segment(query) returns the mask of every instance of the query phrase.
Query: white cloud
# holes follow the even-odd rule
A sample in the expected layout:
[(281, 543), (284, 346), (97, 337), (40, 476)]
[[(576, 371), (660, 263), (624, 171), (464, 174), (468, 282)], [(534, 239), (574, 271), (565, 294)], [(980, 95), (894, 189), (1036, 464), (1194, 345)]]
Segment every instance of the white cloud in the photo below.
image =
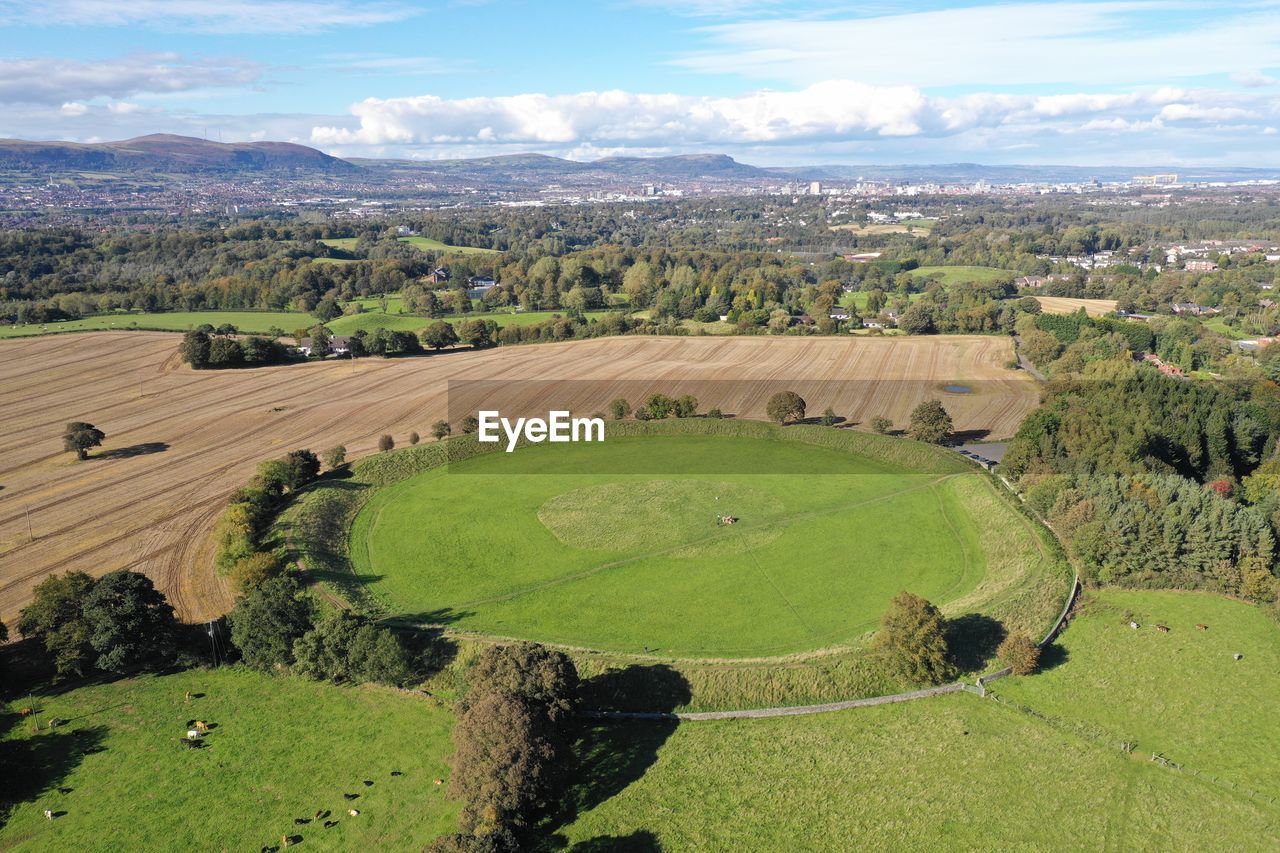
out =
[[(991, 91), (940, 98), (909, 86), (873, 86), (853, 81), (831, 80), (788, 91), (761, 90), (730, 98), (610, 91), (555, 95), (537, 94), (451, 99), (430, 95), (386, 99), (370, 98), (351, 105), (351, 119), (314, 125), (309, 141), (345, 155), (471, 156), (532, 150), (584, 158), (625, 151), (648, 154), (676, 151), (725, 151), (754, 157), (760, 162), (813, 162), (829, 150), (837, 160), (877, 152), (895, 162), (905, 154), (933, 149), (935, 161), (961, 155), (982, 159), (1001, 152), (1036, 151), (1036, 156), (1078, 159), (1082, 143), (1104, 145), (1089, 155), (1105, 153), (1108, 140), (1128, 139), (1158, 151), (1163, 146), (1189, 157), (1198, 150), (1224, 157), (1244, 134), (1256, 138), (1280, 119), (1280, 106), (1260, 93), (1166, 87), (1107, 94), (1072, 92), (1039, 95)], [(1128, 162), (1133, 152), (1123, 149), (1116, 153)]]
[(99, 97), (122, 98), (141, 93), (172, 93), (212, 87), (248, 85), (259, 79), (264, 69), (259, 64), (238, 60), (187, 60), (170, 53), (132, 55), (92, 62), (53, 58), (0, 59), (0, 104), (33, 103), (51, 104), (88, 100)]
[(708, 48), (677, 57), (673, 62), (690, 70), (806, 84), (823, 79), (852, 78), (876, 85), (912, 84), (924, 88), (995, 85), (1015, 81), (1022, 85), (1071, 83), (1076, 86), (1134, 85), (1280, 65), (1280, 14), (1259, 11), (1275, 3), (1228, 3), (1214, 9), (1214, 14), (1183, 27), (1167, 19), (1194, 7), (1180, 0), (1115, 0), (1111, 2), (991, 3), (963, 8), (823, 20), (803, 19), (748, 20), (707, 27)]
[(198, 0), (0, 0), (0, 26), (33, 24), (79, 26), (141, 27), (150, 29), (244, 34), (312, 32), (389, 23), (403, 20), (418, 14), (417, 10), (403, 3), (359, 2), (352, 0), (225, 0), (215, 3)]
[(1251, 88), (1255, 88), (1271, 86), (1280, 83), (1280, 79), (1263, 73), (1256, 70), (1237, 72), (1232, 75), (1232, 80), (1240, 85)]

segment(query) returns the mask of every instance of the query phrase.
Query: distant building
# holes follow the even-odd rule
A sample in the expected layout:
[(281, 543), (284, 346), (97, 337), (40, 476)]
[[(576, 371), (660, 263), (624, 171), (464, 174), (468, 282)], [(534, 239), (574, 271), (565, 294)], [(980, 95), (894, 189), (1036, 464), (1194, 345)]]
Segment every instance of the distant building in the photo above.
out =
[(878, 259), (882, 256), (882, 252), (864, 252), (866, 253), (847, 254), (843, 255), (843, 259), (848, 262), (855, 263), (866, 263)]
[(1136, 186), (1166, 186), (1178, 184), (1178, 176), (1175, 172), (1167, 174), (1141, 175), (1135, 175), (1132, 179), (1132, 184)]
[(835, 306), (830, 310), (829, 317), (830, 319), (841, 320), (847, 320), (850, 315), (849, 311), (845, 308), (841, 306)]
[(440, 267), (435, 269), (429, 274), (426, 277), (427, 282), (433, 284), (442, 284), (447, 283), (450, 279), (450, 270), (446, 267)]
[(1218, 267), (1217, 263), (1213, 261), (1200, 259), (1186, 260), (1185, 267), (1185, 271), (1196, 272), (1207, 272), (1216, 271)]
[(495, 280), (487, 276), (474, 276), (468, 280), (468, 287), (466, 291), (467, 297), (473, 299), (481, 298), (490, 290), (496, 286)]
[(821, 195), (823, 190), (821, 181), (815, 181), (810, 182), (808, 191), (810, 195)]
[[(333, 336), (329, 342), (329, 354), (334, 355), (345, 355), (350, 353), (350, 336)], [(304, 337), (299, 340), (298, 351), (305, 356), (311, 357), (313, 348), (313, 339), (310, 337)]]

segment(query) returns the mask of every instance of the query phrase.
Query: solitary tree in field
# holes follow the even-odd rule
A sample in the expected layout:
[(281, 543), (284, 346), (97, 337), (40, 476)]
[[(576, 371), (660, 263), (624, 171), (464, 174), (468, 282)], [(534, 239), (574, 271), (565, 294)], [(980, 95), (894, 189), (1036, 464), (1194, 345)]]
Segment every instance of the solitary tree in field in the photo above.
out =
[(883, 416), (876, 416), (871, 419), (870, 424), (873, 431), (879, 434), (887, 434), (893, 427), (893, 423), (891, 419)]
[(677, 418), (688, 418), (696, 416), (697, 412), (698, 400), (692, 395), (687, 394), (675, 399), (674, 413)]
[(63, 438), (65, 451), (75, 452), (80, 460), (86, 459), (90, 448), (101, 446), (106, 434), (87, 422), (69, 422), (66, 427)]
[(394, 439), (389, 434), (383, 434), (378, 441), (378, 450), (384, 452), (393, 449), (395, 445)]
[(997, 656), (1001, 662), (1010, 667), (1014, 675), (1025, 675), (1033, 673), (1037, 668), (1041, 650), (1025, 632), (1018, 632), (1009, 635), (1002, 641), (997, 650)]
[(951, 676), (945, 621), (937, 607), (925, 599), (906, 590), (894, 597), (882, 618), (880, 629), (876, 636), (876, 646), (885, 652), (889, 663), (903, 678), (913, 683), (939, 684)]
[(432, 432), (436, 440), (441, 440), (451, 434), (452, 430), (450, 425), (447, 421), (441, 420), (434, 423), (432, 427)]
[(477, 433), (479, 426), (479, 422), (477, 416), (469, 415), (462, 419), (460, 426), (461, 432), (466, 435)]
[(410, 445), (416, 445), (421, 440), (419, 435), (415, 430), (409, 434), (408, 440)]
[(805, 417), (806, 403), (798, 394), (792, 391), (776, 392), (769, 400), (766, 411), (770, 419), (779, 424), (785, 424), (801, 420)]
[(937, 444), (944, 444), (949, 440), (953, 429), (952, 419), (938, 400), (929, 400), (919, 404), (911, 413), (909, 433), (911, 437), (919, 441)]

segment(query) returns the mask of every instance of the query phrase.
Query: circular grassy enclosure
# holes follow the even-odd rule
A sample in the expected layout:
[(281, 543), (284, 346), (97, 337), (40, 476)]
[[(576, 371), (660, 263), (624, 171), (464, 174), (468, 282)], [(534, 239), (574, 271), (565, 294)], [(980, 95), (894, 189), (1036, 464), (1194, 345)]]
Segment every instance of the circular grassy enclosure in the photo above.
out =
[[(890, 597), (905, 588), (943, 604), (981, 595), (989, 566), (984, 542), (991, 518), (976, 518), (970, 504), (979, 496), (990, 515), (991, 487), (979, 475), (932, 450), (912, 449), (914, 465), (904, 461), (908, 441), (858, 435), (859, 453), (841, 445), (839, 431), (728, 423), (705, 435), (682, 430), (610, 437), (602, 444), (544, 444), (482, 455), (418, 473), (374, 490), (355, 518), (348, 547), (352, 567), (389, 614), (475, 632), (611, 651), (693, 658), (774, 656), (818, 649), (858, 639), (874, 628)], [(817, 441), (786, 440), (809, 429)]]

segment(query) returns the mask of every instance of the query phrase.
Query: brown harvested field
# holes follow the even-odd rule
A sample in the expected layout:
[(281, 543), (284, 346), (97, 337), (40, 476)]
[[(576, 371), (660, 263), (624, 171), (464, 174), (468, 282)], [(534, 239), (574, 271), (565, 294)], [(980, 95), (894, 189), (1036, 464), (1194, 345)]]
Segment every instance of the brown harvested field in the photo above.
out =
[[(904, 426), (911, 407), (927, 396), (942, 398), (960, 430), (989, 430), (992, 437), (1009, 436), (1037, 401), (1038, 389), (1029, 375), (1002, 367), (1012, 356), (1009, 338), (977, 336), (865, 338), (734, 337), (684, 338), (632, 337), (449, 353), (397, 360), (369, 359), (233, 371), (194, 372), (178, 361), (174, 334), (109, 332), (0, 341), (0, 405), (5, 425), (0, 444), (0, 617), (11, 624), (40, 579), (53, 572), (82, 570), (97, 574), (125, 567), (148, 573), (187, 620), (214, 617), (230, 607), (230, 593), (213, 569), (208, 534), (231, 492), (251, 477), (258, 462), (302, 446), (319, 451), (341, 442), (353, 458), (372, 452), (379, 434), (390, 433), (403, 445), (410, 430), (428, 435), (432, 422), (445, 415), (449, 379), (571, 380), (553, 395), (556, 406), (582, 413), (599, 410), (634, 381), (666, 380), (653, 390), (697, 390), (703, 410), (715, 406), (738, 416), (763, 417), (765, 399), (782, 382), (803, 394), (815, 414), (828, 405), (855, 423), (885, 414)], [(61, 449), (61, 431), (72, 419), (93, 422), (109, 436), (95, 457), (79, 463)], [(970, 394), (944, 393), (941, 384), (968, 382)], [(873, 378), (915, 381), (870, 383)]]
[(1036, 298), (1045, 313), (1058, 314), (1066, 314), (1073, 313), (1084, 307), (1088, 316), (1094, 317), (1103, 315), (1115, 311), (1117, 300), (1038, 296)]

